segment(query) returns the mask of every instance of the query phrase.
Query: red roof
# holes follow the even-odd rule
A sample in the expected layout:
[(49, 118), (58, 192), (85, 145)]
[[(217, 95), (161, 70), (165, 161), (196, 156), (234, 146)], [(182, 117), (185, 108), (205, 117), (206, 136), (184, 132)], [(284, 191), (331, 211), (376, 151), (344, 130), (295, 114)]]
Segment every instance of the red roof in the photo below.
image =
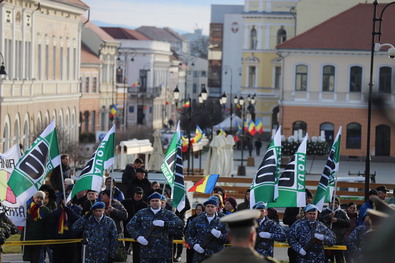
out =
[(137, 31), (132, 29), (117, 27), (101, 27), (102, 29), (115, 39), (121, 39), (140, 40), (150, 40), (149, 38)]
[[(278, 49), (310, 49), (333, 50), (357, 50), (370, 51), (371, 47), (373, 23), (373, 4), (359, 4), (333, 17), (305, 32), (277, 46)], [(395, 44), (395, 6), (389, 6), (384, 13), (382, 25), (382, 35), (380, 43), (391, 43)], [(377, 10), (377, 16), (379, 16), (381, 11), (385, 4), (379, 4)]]

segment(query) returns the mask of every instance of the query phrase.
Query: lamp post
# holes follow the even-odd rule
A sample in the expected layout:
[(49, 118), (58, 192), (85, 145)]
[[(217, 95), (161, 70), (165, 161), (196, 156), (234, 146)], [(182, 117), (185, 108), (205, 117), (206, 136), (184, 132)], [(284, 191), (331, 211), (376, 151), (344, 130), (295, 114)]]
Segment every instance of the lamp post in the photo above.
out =
[[(129, 67), (128, 57), (131, 57), (130, 61), (133, 62), (136, 55), (136, 53), (133, 49), (133, 51), (127, 51), (123, 56), (123, 67), (124, 65), (123, 72), (123, 108), (124, 106), (123, 113), (123, 122), (124, 128), (126, 131), (127, 127), (127, 98), (128, 90), (127, 86), (128, 82), (128, 65)], [(122, 59), (119, 56), (117, 60), (119, 61)]]
[[(190, 165), (191, 145), (191, 129), (192, 109), (192, 99), (189, 97), (184, 101), (189, 103), (189, 104), (187, 108), (187, 112), (179, 111), (178, 108), (178, 104), (180, 97), (180, 92), (177, 86), (176, 88), (173, 92), (173, 97), (176, 105), (176, 109), (179, 114), (187, 116), (187, 120), (188, 124), (187, 124), (188, 144), (187, 153), (188, 155), (187, 174), (190, 175)], [(208, 96), (207, 90), (204, 87), (203, 89), (199, 96), (199, 104), (202, 104), (207, 100)]]
[[(366, 147), (365, 168), (365, 200), (368, 200), (370, 179), (370, 170), (371, 158), (370, 153), (371, 131), (372, 107), (372, 93), (373, 87), (374, 55), (375, 51), (379, 51), (381, 47), (390, 45), (391, 47), (389, 51), (394, 47), (392, 45), (388, 44), (381, 45), (376, 43), (376, 36), (378, 36), (378, 42), (380, 42), (382, 33), (381, 31), (382, 27), (383, 16), (386, 9), (391, 5), (395, 4), (395, 1), (392, 2), (385, 5), (382, 9), (379, 18), (377, 15), (377, 11), (378, 1), (376, 0), (373, 3), (373, 16), (372, 39), (371, 43), (370, 66), (370, 70), (368, 92), (368, 109), (367, 132), (367, 143)], [(377, 30), (376, 22), (379, 22), (378, 31)]]
[[(225, 76), (229, 71), (230, 73), (230, 80), (231, 78), (230, 85), (230, 97), (231, 99), (233, 95), (232, 91), (233, 77), (232, 69), (231, 67), (226, 65), (224, 68), (225, 70)], [(233, 114), (233, 105), (231, 101), (230, 102), (230, 131), (232, 135)]]
[[(245, 176), (246, 174), (246, 169), (244, 165), (243, 166), (244, 156), (244, 149), (245, 129), (245, 101), (243, 97), (241, 95), (239, 99), (237, 99), (237, 97), (234, 98), (234, 102), (240, 104), (241, 108), (242, 130), (241, 149), (241, 163), (239, 167), (238, 166), (238, 170), (237, 174), (240, 176)], [(248, 94), (247, 99), (248, 105), (249, 103), (248, 108), (253, 107), (256, 101), (255, 100), (255, 95), (251, 96), (252, 95)]]

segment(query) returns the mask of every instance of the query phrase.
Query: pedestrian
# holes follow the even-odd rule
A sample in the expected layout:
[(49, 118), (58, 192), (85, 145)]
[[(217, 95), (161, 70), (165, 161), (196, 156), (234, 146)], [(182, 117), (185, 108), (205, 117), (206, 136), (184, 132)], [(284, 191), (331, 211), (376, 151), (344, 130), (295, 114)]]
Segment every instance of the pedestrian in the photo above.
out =
[(249, 209), (250, 207), (250, 193), (251, 189), (247, 189), (245, 193), (244, 200), (245, 201), (237, 205), (237, 211), (243, 210), (245, 209)]
[(288, 235), (288, 242), (292, 249), (298, 252), (297, 262), (321, 263), (325, 261), (324, 249), (324, 245), (332, 246), (336, 243), (336, 238), (333, 232), (317, 219), (318, 210), (316, 206), (312, 204), (308, 204), (304, 210), (305, 217), (296, 221), (290, 228)]
[[(319, 220), (324, 223), (327, 227), (333, 231), (336, 236), (336, 245), (344, 245), (345, 242), (344, 237), (347, 228), (350, 227), (351, 223), (350, 219), (345, 211), (340, 208), (340, 200), (338, 197), (334, 197), (327, 207), (322, 211), (318, 217)], [(325, 262), (334, 262), (335, 257), (337, 263), (341, 263), (345, 262), (344, 259), (344, 255), (343, 251), (339, 250), (332, 250), (334, 251), (327, 250), (325, 253)]]
[(390, 191), (385, 187), (387, 186), (378, 186), (376, 189), (378, 197), (382, 200), (385, 201), (387, 196), (387, 193)]
[[(49, 230), (48, 226), (50, 217), (50, 210), (44, 205), (45, 193), (42, 191), (37, 191), (32, 198), (27, 201), (27, 212), (25, 232), (25, 240), (43, 240), (48, 238), (49, 234)], [(32, 263), (36, 263), (40, 262), (40, 253), (43, 246), (41, 245), (29, 245), (24, 248), (23, 261), (29, 261)]]
[[(50, 226), (49, 228), (51, 232), (50, 239), (73, 239), (78, 238), (78, 234), (72, 230), (72, 226), (81, 216), (81, 209), (78, 205), (74, 205), (70, 202), (64, 206), (64, 200), (62, 196), (57, 207), (53, 212), (50, 221)], [(77, 255), (80, 255), (78, 248), (78, 243), (71, 243), (67, 244), (59, 244), (51, 245), (53, 252), (53, 261), (56, 263), (74, 263), (78, 262)]]
[[(284, 214), (283, 223), (289, 227), (290, 227), (298, 220), (304, 217), (304, 208), (298, 207), (287, 207), (285, 210)], [(287, 252), (289, 259), (289, 263), (296, 263), (297, 261), (298, 256), (298, 252), (294, 250), (290, 247)], [(311, 204), (313, 199), (313, 195), (309, 189), (305, 189), (306, 205)]]
[(260, 255), (273, 257), (273, 253), (274, 241), (281, 242), (286, 242), (286, 235), (285, 233), (279, 224), (272, 220), (267, 217), (268, 213), (266, 205), (262, 201), (256, 203), (253, 208), (260, 211), (260, 215), (257, 221), (258, 225), (256, 229), (257, 235), (256, 240), (255, 249)]
[(373, 199), (378, 196), (378, 194), (376, 190), (372, 189), (368, 192), (368, 200), (360, 207), (359, 211), (358, 222), (358, 226), (363, 224), (364, 216), (366, 215), (367, 211), (367, 209), (373, 209)]
[(84, 238), (87, 242), (86, 248), (85, 259), (85, 263), (112, 263), (115, 257), (118, 235), (116, 224), (113, 219), (105, 215), (105, 203), (100, 201), (91, 206), (91, 213), (90, 213), (82, 217), (75, 222), (72, 227), (73, 231), (82, 232)]
[[(70, 159), (68, 154), (62, 154), (61, 157), (61, 164), (53, 169), (53, 170), (50, 176), (50, 183), (53, 188), (54, 188), (55, 192), (63, 192), (63, 189), (64, 179), (69, 178), (71, 178), (72, 174), (72, 170), (70, 166), (69, 167)], [(63, 174), (63, 182), (62, 179), (62, 172)]]
[(151, 185), (150, 181), (146, 178), (147, 171), (143, 168), (137, 168), (136, 170), (135, 168), (136, 174), (136, 176), (129, 185), (128, 187), (129, 187), (127, 192), (129, 193), (128, 196), (133, 196), (136, 188), (138, 187), (142, 188), (145, 194), (143, 197), (144, 201), (148, 201), (147, 199), (150, 194), (153, 193), (152, 188), (151, 190)]
[[(193, 215), (188, 218), (184, 232), (184, 234), (189, 225), (192, 221), (195, 218), (199, 215), (204, 212), (204, 207), (202, 204), (198, 203), (195, 207)], [(186, 253), (186, 263), (192, 263), (193, 259), (194, 251), (192, 247), (187, 246)]]
[(249, 154), (250, 159), (252, 157), (253, 147), (252, 138), (248, 138), (247, 141), (247, 146)]
[(125, 188), (126, 189), (125, 192), (127, 196), (133, 196), (132, 189), (132, 185), (131, 187), (132, 182), (136, 177), (136, 169), (140, 168), (145, 165), (144, 164), (143, 160), (137, 157), (133, 163), (134, 164), (127, 164), (122, 175), (122, 181), (123, 185)]
[(236, 212), (237, 202), (235, 198), (233, 197), (227, 197), (226, 201), (225, 201), (223, 213), (226, 215), (232, 213)]
[[(180, 219), (182, 221), (183, 225), (183, 230), (185, 226), (185, 215), (187, 211), (191, 209), (190, 202), (187, 196), (185, 196), (185, 207), (180, 211), (176, 210), (175, 213)], [(181, 257), (183, 249), (183, 244), (173, 244), (173, 250), (174, 262), (181, 262)], [(183, 238), (183, 233), (179, 233), (181, 234), (174, 236), (174, 239), (178, 240), (182, 240)]]
[(176, 236), (182, 233), (183, 227), (182, 221), (172, 212), (161, 207), (161, 203), (164, 198), (164, 196), (156, 192), (151, 194), (148, 198), (150, 206), (137, 212), (127, 225), (126, 228), (130, 235), (141, 244), (141, 263), (165, 263), (172, 262), (173, 257), (172, 248), (172, 237)]
[(260, 138), (258, 138), (255, 142), (255, 147), (257, 156), (260, 156), (260, 152), (262, 147), (262, 142)]
[(91, 190), (87, 190), (87, 195), (86, 193), (87, 200), (84, 201), (82, 205), (82, 215), (84, 215), (90, 211), (91, 210), (91, 206), (97, 201), (98, 197), (98, 192), (95, 190), (89, 189)]
[(267, 262), (279, 262), (269, 257), (265, 257), (259, 254), (254, 250), (254, 246), (256, 237), (256, 221), (260, 214), (259, 211), (249, 209), (236, 212), (225, 216), (220, 219), (221, 222), (226, 224), (229, 226), (230, 232), (229, 232), (232, 245), (204, 260), (203, 263), (219, 263), (242, 262), (250, 263)]
[(219, 215), (217, 212), (218, 202), (218, 197), (211, 196), (205, 203), (204, 201), (205, 212), (201, 214), (194, 219), (189, 224), (185, 234), (185, 239), (188, 245), (195, 250), (193, 259), (193, 263), (201, 262), (205, 258), (222, 250), (227, 242), (228, 227), (224, 223), (220, 222), (220, 218), (223, 214)]
[[(125, 237), (130, 238), (132, 238), (126, 229), (126, 227), (127, 223), (131, 220), (136, 213), (141, 210), (148, 207), (148, 205), (143, 199), (143, 197), (144, 193), (142, 188), (138, 187), (137, 187), (135, 192), (133, 198), (129, 198), (125, 199), (122, 203), (128, 213), (128, 217), (126, 221), (124, 221), (124, 231)], [(126, 249), (128, 250), (132, 250), (133, 252), (133, 263), (140, 263), (140, 244), (137, 242), (126, 242)]]
[(120, 202), (121, 202), (125, 199), (124, 194), (117, 186), (116, 188), (116, 183), (115, 179), (111, 177), (107, 177), (105, 181), (105, 188), (106, 190), (110, 190), (112, 187), (112, 198), (117, 200)]
[[(357, 206), (355, 202), (350, 202), (347, 206), (346, 211), (347, 215), (350, 219), (350, 226), (346, 228), (346, 230), (344, 234), (344, 240), (346, 240), (351, 233), (358, 225), (358, 215)], [(347, 263), (347, 260), (346, 261)]]
[(12, 235), (16, 234), (19, 232), (17, 227), (14, 224), (11, 219), (7, 217), (5, 212), (1, 212), (0, 215), (0, 263), (3, 262), (3, 245), (8, 238)]

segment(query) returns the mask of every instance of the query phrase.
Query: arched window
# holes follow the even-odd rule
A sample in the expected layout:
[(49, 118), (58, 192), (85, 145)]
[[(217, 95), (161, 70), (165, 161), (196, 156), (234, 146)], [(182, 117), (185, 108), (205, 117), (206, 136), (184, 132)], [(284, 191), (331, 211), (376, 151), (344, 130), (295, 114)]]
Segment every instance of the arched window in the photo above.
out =
[(5, 122), (4, 126), (3, 139), (4, 140), (3, 145), (3, 152), (7, 151), (9, 149), (10, 143), (10, 128), (8, 122)]
[(295, 90), (298, 91), (306, 91), (307, 89), (307, 77), (308, 69), (306, 65), (298, 65), (296, 66), (295, 85)]
[(24, 126), (23, 139), (23, 149), (28, 149), (30, 143), (29, 140), (29, 134), (30, 136), (29, 128), (29, 124), (28, 120), (25, 120)]
[(256, 68), (255, 66), (251, 66), (249, 67), (248, 78), (248, 87), (255, 87), (256, 79)]
[(20, 142), (21, 137), (20, 136), (20, 129), (19, 120), (17, 120), (19, 119), (15, 120), (14, 127), (14, 136), (15, 140), (14, 144), (19, 144)]
[(361, 147), (361, 125), (358, 123), (351, 123), (347, 125), (346, 144), (346, 148), (349, 149), (360, 149)]
[(84, 132), (89, 132), (89, 122), (90, 116), (89, 111), (85, 111), (84, 114)]
[(287, 33), (283, 26), (281, 26), (281, 27), (277, 32), (277, 45), (282, 43), (286, 41), (287, 39)]
[(96, 111), (92, 111), (91, 114), (91, 132), (95, 132), (96, 130), (96, 125), (95, 127), (96, 121)]
[(327, 65), (323, 67), (322, 86), (322, 91), (327, 92), (333, 92), (334, 90), (335, 71), (335, 67), (333, 66)]
[(349, 91), (352, 92), (361, 92), (362, 82), (362, 67), (358, 66), (354, 66), (350, 68), (350, 76)]
[(392, 69), (389, 67), (382, 67), (380, 68), (379, 77), (379, 92), (384, 93), (391, 93), (392, 72)]
[(255, 50), (257, 47), (257, 32), (254, 26), (253, 26), (251, 30), (250, 31), (250, 49)]
[(326, 142), (328, 142), (329, 145), (332, 145), (334, 138), (334, 125), (331, 123), (327, 122), (320, 124), (320, 131), (323, 132), (324, 132), (324, 134)]
[(296, 131), (299, 135), (299, 130), (302, 130), (302, 136), (304, 137), (306, 134), (307, 130), (307, 126), (306, 122), (302, 121), (297, 121), (293, 123), (292, 128), (292, 132), (293, 130), (292, 134), (295, 134)]

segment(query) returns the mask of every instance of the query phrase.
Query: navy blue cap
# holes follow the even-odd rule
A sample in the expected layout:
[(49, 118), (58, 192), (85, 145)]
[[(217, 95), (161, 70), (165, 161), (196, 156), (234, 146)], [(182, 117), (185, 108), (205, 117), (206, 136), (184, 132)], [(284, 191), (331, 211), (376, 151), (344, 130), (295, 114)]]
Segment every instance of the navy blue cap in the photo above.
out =
[(148, 197), (148, 201), (150, 201), (152, 199), (156, 199), (165, 200), (165, 198), (162, 194), (155, 192), (153, 193)]
[(266, 206), (264, 202), (260, 201), (256, 203), (253, 207), (253, 209), (266, 209)]
[(105, 203), (100, 201), (99, 201), (95, 203), (91, 206), (91, 210), (98, 209), (104, 209), (105, 207)]
[(310, 212), (317, 211), (318, 209), (314, 204), (310, 204), (306, 206), (304, 210), (304, 212), (307, 212), (305, 213)]
[(213, 205), (217, 207), (218, 207), (219, 200), (217, 196), (212, 196), (208, 198), (207, 201), (204, 202), (204, 206), (205, 206), (209, 204)]

